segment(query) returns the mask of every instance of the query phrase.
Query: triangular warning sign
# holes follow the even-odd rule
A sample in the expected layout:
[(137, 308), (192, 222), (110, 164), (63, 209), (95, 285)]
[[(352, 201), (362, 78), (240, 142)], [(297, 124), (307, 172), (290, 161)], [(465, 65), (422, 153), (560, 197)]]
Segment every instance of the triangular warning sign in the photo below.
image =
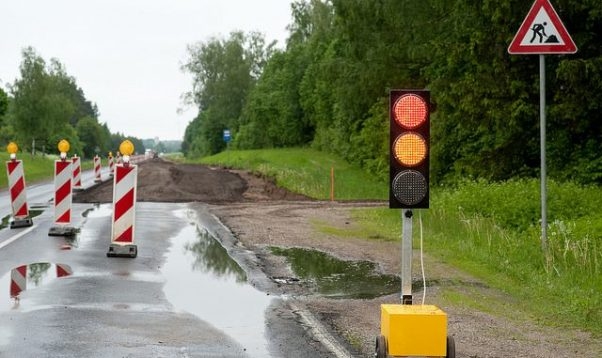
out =
[(558, 15), (548, 0), (535, 0), (530, 10), (511, 43), (508, 49), (509, 54), (568, 54), (577, 52), (577, 48)]

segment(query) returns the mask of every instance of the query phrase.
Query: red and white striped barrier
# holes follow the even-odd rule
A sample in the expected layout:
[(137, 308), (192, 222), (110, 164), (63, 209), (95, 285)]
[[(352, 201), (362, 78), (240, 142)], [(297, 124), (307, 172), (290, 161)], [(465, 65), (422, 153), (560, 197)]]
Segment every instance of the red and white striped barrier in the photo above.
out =
[(55, 160), (55, 171), (54, 182), (55, 186), (54, 203), (55, 212), (54, 215), (54, 226), (50, 228), (48, 236), (71, 236), (75, 234), (76, 229), (70, 226), (71, 220), (72, 192), (72, 177), (73, 173), (71, 161), (63, 160)]
[(14, 159), (6, 162), (9, 188), (11, 200), (11, 204), (13, 216), (13, 220), (10, 224), (10, 228), (24, 227), (33, 225), (32, 219), (29, 216), (29, 212), (26, 195), (26, 186), (24, 176), (23, 161)]
[(80, 158), (75, 155), (74, 155), (71, 160), (72, 160), (73, 176), (73, 190), (83, 190), (82, 184), (81, 181), (81, 163)]
[(114, 157), (111, 155), (109, 155), (108, 158), (109, 174), (110, 176), (114, 176), (115, 165), (114, 164)]
[(137, 166), (129, 164), (129, 161), (124, 161), (124, 164), (118, 164), (115, 169), (113, 196), (112, 233), (111, 244), (106, 256), (113, 257), (128, 257), (135, 258), (137, 255), (137, 246), (133, 244), (134, 240), (135, 206), (136, 200), (137, 176)]
[[(16, 300), (16, 305), (18, 305), (20, 294), (27, 289), (28, 281), (34, 287), (36, 287), (47, 281), (51, 280), (55, 277), (45, 273), (52, 267), (52, 264), (41, 262), (39, 263), (33, 263), (28, 265), (24, 265), (11, 269), (10, 292), (10, 297)], [(73, 270), (69, 265), (57, 263), (56, 265), (56, 278), (60, 278), (69, 276), (73, 274)]]
[(102, 182), (101, 175), (101, 160), (99, 156), (97, 155), (95, 155), (93, 159), (94, 167), (94, 171), (95, 177), (94, 181), (95, 183), (99, 183)]
[(18, 267), (11, 270), (10, 296), (12, 298), (17, 298), (22, 291), (26, 290), (27, 286), (27, 265), (23, 265)]
[(72, 275), (73, 272), (70, 266), (69, 265), (57, 263), (56, 266), (56, 277), (59, 278), (68, 276)]

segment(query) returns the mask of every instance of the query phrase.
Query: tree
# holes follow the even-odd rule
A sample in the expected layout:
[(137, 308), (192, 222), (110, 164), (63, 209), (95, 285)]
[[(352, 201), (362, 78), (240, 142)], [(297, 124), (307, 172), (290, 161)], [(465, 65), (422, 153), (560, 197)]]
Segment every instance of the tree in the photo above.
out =
[(33, 48), (28, 48), (23, 51), (23, 60), (20, 68), (21, 78), (16, 80), (14, 84), (10, 87), (13, 98), (10, 109), (10, 119), (17, 136), (16, 140), (25, 147), (32, 143), (31, 147), (34, 151), (35, 140), (44, 140), (50, 137), (53, 131), (54, 123), (48, 117), (48, 113), (53, 112), (46, 107), (54, 106), (48, 97), (50, 90), (50, 80), (45, 68), (45, 61), (34, 52)]
[(97, 154), (101, 155), (107, 148), (103, 144), (102, 129), (98, 122), (94, 119), (90, 117), (84, 117), (78, 121), (76, 129), (83, 146), (81, 155), (82, 157), (91, 158)]
[(79, 146), (78, 150), (84, 150), (85, 155), (91, 155), (90, 146), (97, 146), (103, 151), (107, 148), (110, 134), (106, 125), (100, 126), (97, 121), (98, 111), (96, 105), (87, 100), (82, 89), (78, 87), (74, 78), (68, 75), (64, 66), (56, 59), (51, 59), (49, 65), (30, 47), (23, 50), (23, 58), (20, 69), (21, 75), (10, 88), (12, 97), (9, 108), (9, 122), (14, 130), (16, 139), (24, 147), (28, 147), (30, 143), (33, 152), (36, 147), (53, 151), (54, 139), (63, 136), (71, 137), (70, 142), (79, 143), (79, 139), (74, 129), (78, 127), (79, 121), (84, 119), (84, 123), (80, 127), (82, 131), (84, 147)]
[(14, 133), (12, 127), (8, 122), (7, 118), (7, 114), (10, 100), (7, 93), (0, 87), (0, 143), (8, 143), (9, 141), (14, 140)]
[(271, 58), (256, 86), (250, 91), (245, 107), (241, 115), (241, 126), (239, 132), (234, 141), (233, 145), (238, 148), (256, 148), (279, 147), (305, 145), (309, 143), (313, 137), (313, 128), (303, 114), (299, 101), (298, 83), (301, 81), (304, 71), (307, 66), (307, 59), (297, 53), (276, 52)]
[(8, 107), (8, 96), (5, 91), (1, 88), (0, 89), (0, 119), (2, 119), (6, 112)]
[[(250, 62), (244, 35), (233, 35), (226, 41), (214, 39), (191, 49), (186, 69), (196, 76), (192, 96), (201, 111), (187, 128), (182, 150), (189, 155), (206, 155), (225, 149), (221, 131), (227, 128), (233, 133), (233, 145), (240, 148), (274, 147), (312, 144), (314, 148), (332, 152), (386, 178), (387, 160), (387, 93), (392, 88), (430, 88), (433, 113), (431, 119), (431, 178), (433, 182), (452, 181), (467, 177), (494, 180), (537, 175), (539, 171), (539, 93), (538, 62), (536, 56), (510, 56), (507, 48), (531, 4), (522, 1), (358, 0), (299, 0), (292, 3), (292, 18), (285, 50), (275, 52), (265, 51), (267, 61)], [(602, 45), (602, 1), (557, 0), (556, 8), (579, 48), (578, 54), (567, 56), (548, 56), (546, 61), (548, 104), (548, 166), (551, 177), (602, 184), (602, 158), (599, 153), (602, 146), (602, 57), (599, 50)], [(256, 72), (249, 63), (256, 63), (264, 70)]]
[(194, 127), (186, 130), (185, 147), (187, 153), (193, 152), (199, 155), (206, 155), (216, 153), (224, 149), (225, 145), (222, 136), (224, 129), (230, 129), (234, 134), (238, 129), (240, 116), (248, 93), (253, 86), (272, 50), (273, 44), (266, 46), (263, 36), (257, 33), (244, 34), (240, 32), (233, 32), (227, 40), (214, 38), (205, 43), (199, 43), (188, 47), (189, 57), (183, 69), (193, 74), (193, 91), (187, 95), (199, 108), (200, 114), (195, 121)]

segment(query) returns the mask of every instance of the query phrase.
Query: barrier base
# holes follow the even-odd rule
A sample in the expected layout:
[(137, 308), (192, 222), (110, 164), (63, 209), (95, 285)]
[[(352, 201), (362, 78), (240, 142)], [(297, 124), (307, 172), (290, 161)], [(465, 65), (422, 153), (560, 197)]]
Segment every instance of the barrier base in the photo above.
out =
[(96, 179), (95, 178), (94, 183), (102, 183), (102, 180), (100, 179)]
[(52, 226), (49, 231), (48, 236), (75, 236), (77, 232), (77, 229), (73, 227), (67, 226)]
[(14, 219), (14, 220), (10, 222), (10, 227), (11, 229), (15, 228), (28, 227), (33, 225), (33, 222), (31, 218), (20, 218), (18, 219)]
[(71, 189), (75, 192), (77, 192), (85, 190), (85, 188), (83, 187), (74, 187)]
[(109, 246), (109, 250), (107, 253), (107, 257), (123, 257), (136, 258), (137, 256), (137, 246), (132, 244), (130, 245), (124, 245), (112, 244)]

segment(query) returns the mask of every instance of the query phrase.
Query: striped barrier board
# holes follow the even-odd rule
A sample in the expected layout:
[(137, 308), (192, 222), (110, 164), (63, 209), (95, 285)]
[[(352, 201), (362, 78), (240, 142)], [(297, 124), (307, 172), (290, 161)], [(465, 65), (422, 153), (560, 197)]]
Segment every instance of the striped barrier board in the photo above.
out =
[(79, 157), (75, 156), (72, 157), (73, 175), (73, 190), (83, 190), (82, 184), (81, 181), (81, 162)]
[[(55, 278), (61, 278), (73, 275), (73, 270), (69, 265), (60, 263), (54, 264), (43, 262), (39, 262), (26, 265), (22, 265), (11, 270), (10, 283), (10, 297), (14, 299), (18, 305), (21, 293), (29, 288), (34, 288), (51, 281)], [(46, 274), (52, 266), (56, 266), (56, 277), (50, 274)]]
[(115, 171), (113, 193), (112, 233), (110, 248), (106, 255), (109, 257), (128, 257), (135, 258), (137, 255), (137, 246), (133, 244), (134, 240), (135, 209), (137, 181), (137, 166), (126, 163), (116, 165)]
[(51, 227), (48, 236), (71, 236), (75, 235), (76, 231), (71, 225), (70, 227), (71, 219), (72, 193), (72, 175), (73, 173), (71, 161), (63, 160), (55, 160), (55, 178), (54, 182), (55, 186), (54, 203), (55, 212), (54, 215), (54, 226)]
[(10, 293), (11, 298), (18, 298), (19, 294), (27, 288), (27, 265), (22, 265), (11, 270), (11, 274)]
[(68, 276), (72, 275), (73, 272), (70, 266), (69, 265), (57, 263), (56, 266), (56, 277), (59, 278)]
[(114, 158), (113, 156), (109, 156), (108, 158), (109, 174), (110, 176), (114, 176), (115, 165), (114, 162)]
[(99, 183), (102, 182), (101, 175), (101, 160), (99, 156), (97, 155), (96, 155), (93, 160), (94, 166), (94, 171), (95, 177), (94, 181), (95, 183)]
[(26, 186), (24, 176), (23, 161), (14, 159), (6, 162), (9, 188), (10, 193), (13, 218), (13, 220), (10, 224), (10, 228), (16, 228), (29, 226), (33, 226), (33, 221), (29, 216), (29, 212), (26, 195)]

